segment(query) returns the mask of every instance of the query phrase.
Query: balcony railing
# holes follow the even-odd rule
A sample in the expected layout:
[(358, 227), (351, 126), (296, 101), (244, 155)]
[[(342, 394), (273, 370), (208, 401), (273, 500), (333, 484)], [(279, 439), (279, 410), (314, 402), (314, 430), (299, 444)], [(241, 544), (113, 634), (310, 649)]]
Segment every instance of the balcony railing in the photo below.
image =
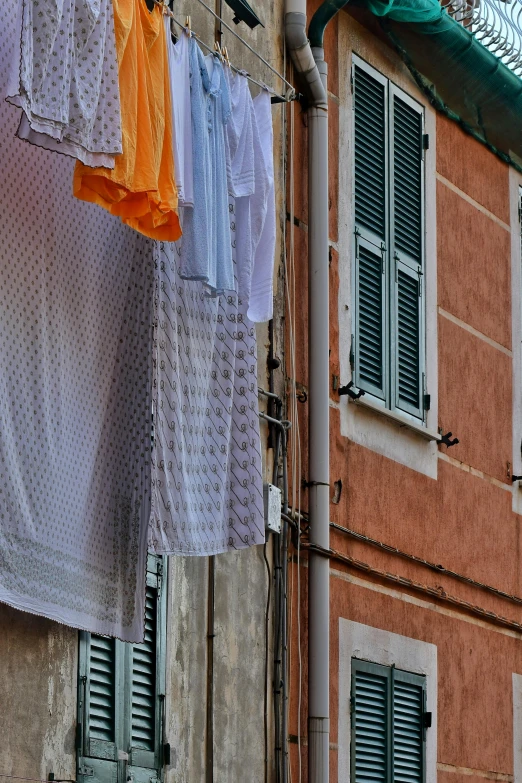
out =
[(518, 76), (522, 77), (522, 0), (455, 0), (441, 0), (441, 4), (453, 18), (467, 29)]

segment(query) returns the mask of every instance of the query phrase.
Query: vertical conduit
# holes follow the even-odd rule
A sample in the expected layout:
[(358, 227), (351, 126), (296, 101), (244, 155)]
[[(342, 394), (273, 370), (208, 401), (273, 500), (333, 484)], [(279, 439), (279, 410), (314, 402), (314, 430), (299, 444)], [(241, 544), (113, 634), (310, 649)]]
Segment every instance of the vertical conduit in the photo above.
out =
[[(326, 0), (315, 13), (310, 28), (313, 50), (306, 35), (306, 0), (285, 0), (285, 36), (290, 55), (304, 87), (308, 101), (308, 154), (309, 176), (308, 186), (309, 298), (309, 494), (310, 542), (328, 551), (330, 542), (329, 529), (329, 259), (328, 236), (328, 127), (327, 66), (324, 59), (323, 36), (326, 25), (345, 4), (345, 0)], [(309, 554), (308, 595), (308, 783), (329, 783), (329, 659), (330, 655), (329, 632), (329, 560), (317, 551), (310, 550)]]
[(214, 670), (215, 604), (215, 556), (208, 557), (208, 591), (207, 614), (207, 703), (206, 730), (206, 783), (214, 783)]

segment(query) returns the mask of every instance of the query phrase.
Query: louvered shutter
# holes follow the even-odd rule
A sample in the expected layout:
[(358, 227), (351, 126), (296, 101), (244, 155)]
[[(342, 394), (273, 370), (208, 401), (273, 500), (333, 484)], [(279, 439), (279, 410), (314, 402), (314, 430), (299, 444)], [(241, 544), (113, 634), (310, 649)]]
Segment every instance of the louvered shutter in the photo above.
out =
[(357, 783), (388, 783), (390, 778), (390, 669), (361, 661), (352, 660), (352, 714), (351, 780)]
[(117, 642), (111, 638), (80, 632), (79, 666), (78, 721), (78, 779), (95, 783), (116, 783), (118, 750), (121, 742), (123, 723), (123, 701), (121, 697), (122, 683), (121, 678), (123, 671), (121, 657)]
[(425, 783), (425, 731), (424, 724), (425, 702), (425, 678), (389, 667), (352, 659), (351, 705), (351, 780), (355, 783)]
[(133, 645), (132, 658), (131, 741), (133, 747), (154, 751), (155, 735), (156, 668), (157, 589), (147, 585), (146, 591), (145, 636), (143, 644)]
[(149, 783), (151, 769), (159, 769), (161, 762), (161, 753), (162, 739), (161, 733), (164, 687), (164, 670), (165, 666), (164, 653), (166, 614), (166, 596), (162, 584), (163, 564), (161, 558), (148, 555), (145, 616), (145, 636), (143, 644), (128, 645), (128, 675), (130, 683), (128, 700), (130, 743), (130, 765), (135, 783), (139, 783), (142, 779)]
[(93, 634), (90, 638), (89, 651), (89, 716), (90, 738), (110, 743), (115, 743), (115, 669), (116, 663), (114, 639)]
[(118, 640), (80, 632), (78, 715), (78, 778), (81, 783), (117, 783), (130, 775), (135, 783), (147, 783), (161, 777), (163, 702), (165, 686), (166, 595), (163, 576), (164, 562), (162, 558), (149, 555), (147, 565), (145, 636), (143, 644), (126, 644)]
[(424, 678), (395, 670), (393, 680), (393, 783), (423, 783), (425, 763), (424, 719), (425, 705), (425, 682)]
[(388, 270), (386, 245), (388, 198), (387, 82), (385, 78), (354, 56), (353, 74), (354, 140), (354, 201), (355, 223), (355, 343), (354, 347), (355, 383), (359, 387), (383, 400), (387, 398), (387, 306)]
[(390, 169), (391, 179), (390, 244), (393, 261), (394, 281), (390, 314), (392, 389), (392, 406), (422, 419), (424, 415), (423, 394), (424, 335), (423, 268), (424, 243), (423, 108), (391, 84), (390, 89)]

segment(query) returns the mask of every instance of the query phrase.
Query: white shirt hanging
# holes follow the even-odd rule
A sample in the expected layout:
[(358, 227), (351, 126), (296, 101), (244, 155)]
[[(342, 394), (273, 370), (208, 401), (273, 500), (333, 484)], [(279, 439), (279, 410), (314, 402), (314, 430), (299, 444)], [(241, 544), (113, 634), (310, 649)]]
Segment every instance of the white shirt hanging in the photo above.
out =
[(257, 190), (251, 200), (252, 221), (261, 220), (262, 226), (255, 251), (249, 300), (248, 317), (256, 323), (271, 320), (273, 313), (273, 284), (276, 232), (274, 174), (273, 147), (273, 130), (270, 94), (265, 89), (254, 98), (254, 104), (263, 162), (268, 179), (268, 189), (266, 193)]
[(169, 17), (165, 14), (165, 21), (172, 101), (174, 154), (176, 183), (180, 205), (194, 206), (193, 180), (191, 104), (190, 89), (189, 34), (183, 31), (174, 45), (171, 36), (171, 25)]

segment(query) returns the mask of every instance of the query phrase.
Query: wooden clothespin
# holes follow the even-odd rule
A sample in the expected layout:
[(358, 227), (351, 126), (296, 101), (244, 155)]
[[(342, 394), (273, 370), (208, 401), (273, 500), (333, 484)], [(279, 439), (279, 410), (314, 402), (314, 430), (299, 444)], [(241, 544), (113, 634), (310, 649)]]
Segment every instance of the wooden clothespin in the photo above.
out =
[(229, 56), (228, 49), (225, 45), (222, 49), (222, 52), (225, 63), (230, 67), (230, 61)]
[(221, 47), (218, 41), (215, 41), (214, 46), (214, 50), (216, 54), (217, 54), (221, 61), (223, 61), (224, 57), (222, 52)]
[(192, 31), (191, 24), (191, 18), (189, 14), (187, 17), (186, 15), (185, 26), (191, 34)]

